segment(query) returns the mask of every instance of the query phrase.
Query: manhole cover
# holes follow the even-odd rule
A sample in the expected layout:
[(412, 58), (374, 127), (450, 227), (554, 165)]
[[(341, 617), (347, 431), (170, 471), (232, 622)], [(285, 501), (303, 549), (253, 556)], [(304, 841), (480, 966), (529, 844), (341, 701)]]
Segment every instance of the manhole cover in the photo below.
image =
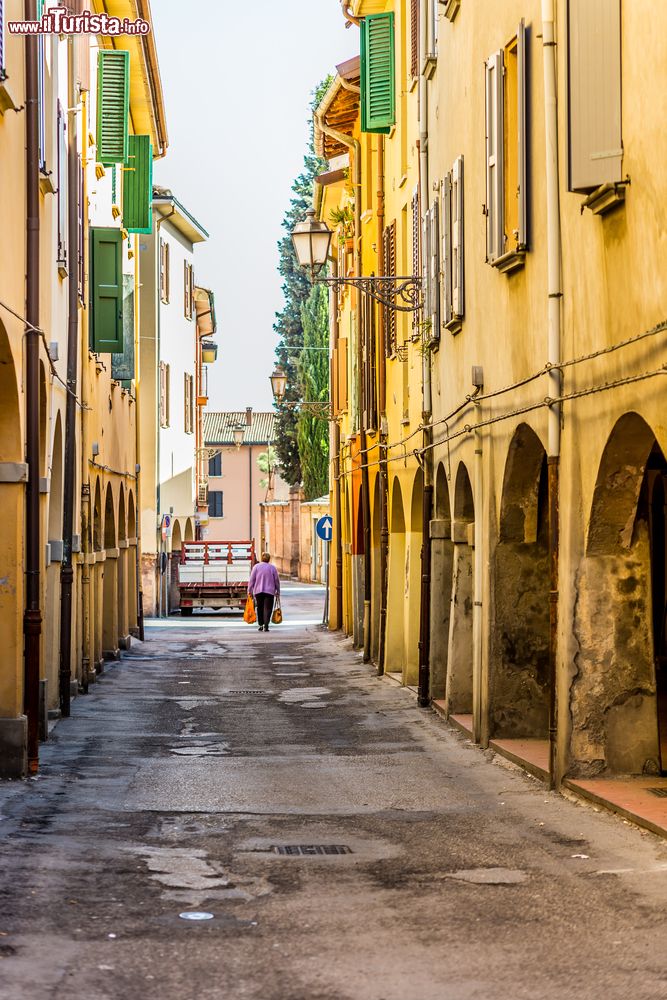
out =
[(657, 787), (646, 789), (653, 795), (658, 797), (667, 798), (667, 786), (663, 787)]
[(271, 849), (274, 853), (284, 856), (321, 856), (344, 855), (353, 853), (351, 848), (346, 845), (334, 845), (273, 845)]

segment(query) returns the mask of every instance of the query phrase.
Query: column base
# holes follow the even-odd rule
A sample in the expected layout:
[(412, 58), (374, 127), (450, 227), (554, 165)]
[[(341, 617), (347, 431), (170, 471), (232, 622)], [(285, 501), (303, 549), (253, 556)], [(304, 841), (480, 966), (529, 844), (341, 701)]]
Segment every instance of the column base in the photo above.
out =
[(120, 653), (120, 649), (119, 648), (112, 650), (103, 650), (103, 658), (105, 662), (117, 661), (121, 659)]
[(128, 635), (123, 637), (119, 638), (119, 646), (120, 650), (124, 651), (128, 651), (131, 649), (132, 641), (132, 635)]
[(24, 779), (27, 774), (27, 719), (24, 715), (14, 719), (0, 719), (0, 779)]

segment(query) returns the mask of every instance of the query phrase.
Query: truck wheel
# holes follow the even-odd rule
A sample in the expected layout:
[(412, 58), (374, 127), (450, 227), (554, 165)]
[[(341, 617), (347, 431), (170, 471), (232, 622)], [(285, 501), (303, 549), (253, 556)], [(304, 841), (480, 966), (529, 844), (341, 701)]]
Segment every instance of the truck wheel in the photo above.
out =
[(191, 607), (181, 607), (181, 616), (184, 617), (188, 617), (192, 616), (193, 612), (193, 608)]

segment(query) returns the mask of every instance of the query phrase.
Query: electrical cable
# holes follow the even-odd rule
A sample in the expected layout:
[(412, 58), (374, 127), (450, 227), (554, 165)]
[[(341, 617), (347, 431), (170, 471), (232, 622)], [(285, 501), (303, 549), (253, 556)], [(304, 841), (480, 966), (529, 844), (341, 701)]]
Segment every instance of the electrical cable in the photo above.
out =
[(91, 408), (82, 403), (77, 395), (59, 375), (51, 358), (49, 352), (49, 346), (47, 341), (45, 332), (41, 329), (28, 322), (27, 320), (5, 303), (0, 300), (0, 306), (24, 324), (26, 328), (40, 335), (45, 348), (51, 373), (56, 380), (64, 387), (67, 393), (73, 396), (77, 404), (81, 410), (85, 409), (90, 410)]

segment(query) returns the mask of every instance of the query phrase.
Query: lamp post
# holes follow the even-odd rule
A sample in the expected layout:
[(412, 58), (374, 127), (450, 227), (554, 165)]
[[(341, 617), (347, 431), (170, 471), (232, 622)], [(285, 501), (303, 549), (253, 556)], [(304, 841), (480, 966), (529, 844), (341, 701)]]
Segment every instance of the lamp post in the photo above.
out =
[(320, 276), (320, 273), (327, 263), (333, 233), (324, 221), (316, 219), (314, 209), (309, 209), (304, 220), (298, 223), (292, 231), (292, 239), (299, 266), (310, 268), (312, 283), (321, 283), (331, 288), (352, 287), (356, 288), (388, 309), (399, 312), (414, 313), (420, 312), (423, 308), (422, 279), (419, 275), (405, 276), (352, 276), (342, 277)]
[(285, 370), (278, 364), (270, 377), (270, 382), (273, 396), (275, 401), (279, 403), (283, 401), (286, 392), (287, 378)]
[(236, 424), (232, 429), (233, 442), (238, 451), (244, 442), (245, 426), (241, 424)]

